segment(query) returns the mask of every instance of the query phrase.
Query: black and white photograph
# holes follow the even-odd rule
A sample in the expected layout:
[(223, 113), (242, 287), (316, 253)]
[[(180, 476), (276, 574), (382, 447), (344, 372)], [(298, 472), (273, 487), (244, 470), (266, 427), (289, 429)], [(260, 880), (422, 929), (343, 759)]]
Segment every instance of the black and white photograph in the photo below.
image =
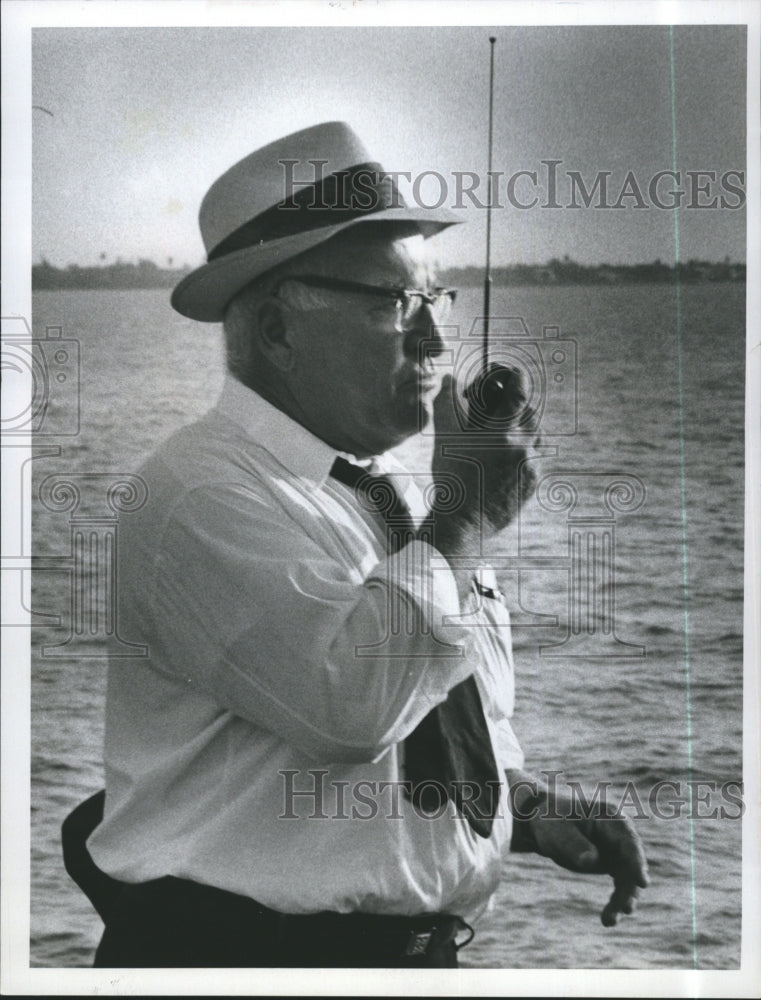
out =
[(6, 2), (3, 33), (2, 548), (2, 991), (21, 994), (757, 996), (760, 985), (759, 719), (761, 351), (759, 337), (759, 8), (751, 3), (452, 3)]

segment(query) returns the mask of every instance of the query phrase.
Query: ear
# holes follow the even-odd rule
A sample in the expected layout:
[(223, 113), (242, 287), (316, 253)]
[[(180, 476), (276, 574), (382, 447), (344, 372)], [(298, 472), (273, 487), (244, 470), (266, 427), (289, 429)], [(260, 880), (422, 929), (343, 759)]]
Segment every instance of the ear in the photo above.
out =
[(283, 372), (288, 371), (293, 367), (295, 357), (292, 342), (283, 312), (282, 305), (279, 300), (273, 297), (263, 300), (259, 305), (257, 313), (257, 337), (261, 353), (274, 367)]

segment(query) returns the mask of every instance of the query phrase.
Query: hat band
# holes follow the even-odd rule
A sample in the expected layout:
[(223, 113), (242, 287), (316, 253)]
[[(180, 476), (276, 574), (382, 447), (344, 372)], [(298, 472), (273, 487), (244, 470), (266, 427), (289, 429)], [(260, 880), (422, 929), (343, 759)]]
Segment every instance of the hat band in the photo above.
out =
[(313, 230), (331, 226), (392, 208), (406, 208), (406, 204), (391, 177), (383, 172), (378, 164), (366, 163), (327, 175), (314, 183), (303, 185), (283, 201), (245, 223), (226, 237), (209, 252), (206, 260), (210, 262), (237, 251)]

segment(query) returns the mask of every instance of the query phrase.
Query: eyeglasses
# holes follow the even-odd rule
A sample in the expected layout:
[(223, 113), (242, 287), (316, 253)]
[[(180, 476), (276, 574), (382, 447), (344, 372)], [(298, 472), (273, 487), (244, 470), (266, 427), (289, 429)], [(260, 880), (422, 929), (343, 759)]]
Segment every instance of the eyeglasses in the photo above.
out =
[(309, 286), (339, 291), (356, 292), (378, 296), (395, 301), (397, 314), (396, 325), (401, 330), (406, 330), (426, 303), (430, 306), (435, 323), (440, 323), (448, 317), (457, 294), (456, 290), (438, 287), (429, 291), (374, 285), (336, 278), (313, 275), (292, 275), (283, 278), (275, 288), (273, 294), (277, 294), (282, 284), (290, 280), (297, 281)]

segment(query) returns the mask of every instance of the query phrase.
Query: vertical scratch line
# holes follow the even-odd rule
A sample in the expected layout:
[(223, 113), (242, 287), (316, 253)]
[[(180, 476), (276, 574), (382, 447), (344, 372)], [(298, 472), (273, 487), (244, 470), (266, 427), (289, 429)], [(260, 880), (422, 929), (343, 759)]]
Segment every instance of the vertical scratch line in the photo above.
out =
[[(692, 731), (691, 708), (689, 622), (689, 595), (688, 578), (685, 451), (683, 392), (682, 329), (680, 282), (680, 254), (678, 209), (673, 209), (674, 229), (676, 314), (676, 340), (680, 465), (682, 589), (684, 645), (684, 663), (687, 757), (688, 777), (692, 779)], [(692, 924), (692, 955), (694, 968), (698, 967), (695, 860), (693, 790), (690, 783), (689, 842)], [(673, 25), (669, 27), (670, 81), (672, 148), (672, 170), (676, 172), (677, 148), (675, 86), (674, 30)]]

